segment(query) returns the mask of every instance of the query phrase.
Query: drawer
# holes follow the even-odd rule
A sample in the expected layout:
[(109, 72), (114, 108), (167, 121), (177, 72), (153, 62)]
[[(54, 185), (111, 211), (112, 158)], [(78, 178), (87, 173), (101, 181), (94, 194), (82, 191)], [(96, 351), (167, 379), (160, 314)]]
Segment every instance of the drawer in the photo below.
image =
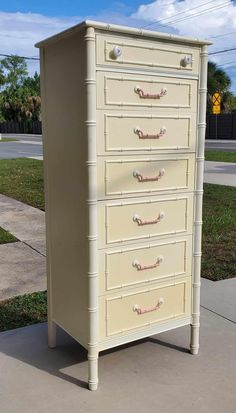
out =
[(107, 196), (119, 196), (150, 193), (154, 192), (172, 190), (170, 191), (185, 190), (192, 191), (194, 187), (194, 175), (195, 155), (181, 155), (177, 158), (169, 157), (165, 154), (161, 159), (156, 157), (149, 158), (145, 157), (110, 157), (109, 159), (99, 158), (98, 163), (98, 198), (101, 199)]
[(195, 80), (172, 78), (161, 76), (148, 76), (112, 73), (97, 72), (97, 109), (103, 109), (107, 107), (113, 108), (122, 107), (139, 109), (148, 108), (150, 109), (161, 108), (191, 109), (196, 112), (197, 90), (197, 81)]
[(98, 156), (113, 151), (125, 152), (130, 151), (159, 151), (188, 150), (195, 151), (196, 125), (196, 117), (195, 113), (188, 115), (176, 115), (173, 111), (173, 114), (157, 115), (130, 113), (114, 112), (105, 113), (99, 110), (97, 113), (97, 131), (99, 138), (97, 144)]
[(143, 283), (155, 282), (164, 278), (179, 276), (191, 276), (191, 270), (192, 236), (188, 236), (180, 239), (163, 243), (155, 243), (132, 247), (119, 249), (115, 249), (104, 251), (100, 251), (99, 260), (99, 268), (100, 290), (101, 293), (115, 289), (119, 289), (131, 286), (137, 286)]
[(199, 48), (173, 44), (169, 42), (148, 41), (117, 36), (97, 35), (96, 52), (96, 57), (97, 65), (110, 65), (120, 67), (130, 67), (150, 69), (167, 69), (168, 71), (172, 71), (198, 73), (199, 61)]
[(180, 280), (175, 283), (166, 283), (150, 288), (144, 288), (120, 295), (112, 295), (108, 297), (100, 297), (100, 329), (101, 335), (100, 340), (104, 337), (127, 332), (127, 331), (136, 329), (156, 323), (160, 323), (172, 319), (176, 319), (190, 315), (191, 309), (191, 276)]
[(193, 199), (192, 194), (186, 194), (186, 196), (166, 197), (165, 198), (152, 196), (150, 199), (146, 198), (132, 198), (132, 201), (116, 202), (118, 201), (110, 201), (109, 203), (99, 202), (98, 208), (99, 234), (99, 246), (102, 247), (107, 244), (119, 243), (144, 239), (168, 235), (179, 234), (192, 231), (193, 211)]

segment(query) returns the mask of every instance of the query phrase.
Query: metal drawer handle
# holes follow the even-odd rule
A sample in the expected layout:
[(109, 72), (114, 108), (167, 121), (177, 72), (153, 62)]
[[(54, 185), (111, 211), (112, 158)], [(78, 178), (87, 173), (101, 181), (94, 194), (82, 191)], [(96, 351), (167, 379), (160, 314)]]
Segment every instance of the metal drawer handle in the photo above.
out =
[(151, 177), (143, 176), (139, 171), (135, 171), (133, 172), (133, 176), (138, 179), (139, 183), (140, 182), (157, 181), (161, 179), (161, 177), (163, 177), (165, 173), (165, 169), (163, 168), (162, 167), (159, 171), (159, 174), (157, 176)]
[(144, 98), (144, 99), (148, 98), (153, 99), (159, 99), (167, 94), (167, 90), (166, 88), (162, 88), (160, 92), (161, 93), (154, 94), (144, 93), (144, 92), (139, 86), (135, 86), (134, 91), (138, 94), (140, 98)]
[(144, 134), (142, 130), (138, 127), (134, 128), (134, 133), (138, 135), (139, 137), (139, 139), (158, 139), (162, 137), (166, 132), (166, 127), (164, 126), (160, 129), (159, 133), (155, 134)]
[(141, 265), (138, 260), (134, 260), (132, 264), (133, 267), (137, 268), (138, 271), (148, 270), (149, 269), (153, 269), (159, 266), (163, 262), (164, 258), (161, 256), (159, 256), (154, 264), (148, 265)]
[(161, 305), (164, 304), (164, 298), (161, 297), (158, 301), (158, 302), (155, 306), (151, 307), (144, 308), (140, 307), (140, 305), (136, 304), (133, 306), (133, 310), (135, 313), (136, 311), (138, 315), (141, 315), (146, 313), (155, 311), (159, 309), (160, 309)]
[(133, 217), (133, 221), (136, 222), (137, 222), (138, 226), (141, 226), (146, 225), (159, 223), (163, 218), (164, 220), (165, 215), (163, 211), (161, 212), (160, 212), (158, 217), (154, 219), (149, 221), (147, 220), (142, 220), (137, 213)]

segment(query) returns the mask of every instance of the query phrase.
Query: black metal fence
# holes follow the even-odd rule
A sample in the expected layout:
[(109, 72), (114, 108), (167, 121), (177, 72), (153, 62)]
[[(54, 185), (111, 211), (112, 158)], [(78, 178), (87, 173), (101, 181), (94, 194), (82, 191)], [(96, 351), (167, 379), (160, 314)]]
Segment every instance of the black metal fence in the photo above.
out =
[(231, 113), (233, 114), (225, 114), (215, 115), (211, 114), (207, 115), (206, 124), (207, 122), (206, 133), (206, 139), (215, 139), (236, 140), (236, 113)]
[[(224, 114), (216, 115), (208, 114), (206, 121), (207, 125), (206, 130), (206, 139), (215, 139), (236, 140), (236, 112), (231, 114)], [(18, 122), (10, 121), (8, 122), (0, 123), (0, 133), (4, 133), (25, 134), (25, 133), (32, 134), (42, 134), (42, 124), (40, 121), (26, 122)]]
[(10, 122), (6, 122), (0, 123), (0, 133), (25, 134), (42, 134), (42, 125), (40, 121), (26, 122), (22, 122), (8, 121)]

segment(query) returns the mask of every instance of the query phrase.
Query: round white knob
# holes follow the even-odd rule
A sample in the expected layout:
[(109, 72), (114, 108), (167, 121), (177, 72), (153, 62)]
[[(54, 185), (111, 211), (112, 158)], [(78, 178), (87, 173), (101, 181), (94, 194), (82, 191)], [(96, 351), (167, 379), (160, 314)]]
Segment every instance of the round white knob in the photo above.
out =
[(164, 304), (164, 298), (162, 296), (159, 300), (159, 304), (162, 305), (160, 304)]
[(133, 221), (136, 221), (140, 218), (138, 214), (135, 214), (133, 217)]
[(186, 55), (182, 60), (181, 63), (183, 67), (186, 67), (187, 65), (191, 65), (192, 61), (192, 57), (190, 55)]
[(165, 173), (165, 169), (163, 168), (161, 168), (159, 172), (160, 176), (164, 176)]
[(161, 221), (163, 218), (164, 220), (165, 214), (162, 210), (159, 215)]
[(139, 261), (135, 259), (132, 263), (132, 266), (135, 267), (139, 265)]
[(121, 56), (122, 52), (122, 50), (120, 46), (114, 46), (113, 50), (112, 51), (112, 56), (115, 60), (116, 59), (120, 56)]
[(159, 256), (157, 260), (158, 260), (159, 264), (163, 263), (164, 259), (164, 257), (163, 256)]
[(165, 134), (166, 132), (166, 127), (164, 126), (160, 129), (160, 133)]

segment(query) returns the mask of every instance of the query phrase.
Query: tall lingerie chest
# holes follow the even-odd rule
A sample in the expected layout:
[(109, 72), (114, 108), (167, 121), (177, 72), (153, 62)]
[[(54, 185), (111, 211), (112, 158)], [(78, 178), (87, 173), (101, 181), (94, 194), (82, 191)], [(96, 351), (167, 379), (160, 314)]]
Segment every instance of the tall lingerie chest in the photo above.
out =
[(37, 45), (40, 49), (46, 209), (48, 293), (48, 334), (50, 347), (56, 346), (56, 325), (60, 326), (88, 350), (88, 386), (95, 391), (98, 381), (98, 354), (103, 350), (185, 325), (191, 325), (190, 353), (197, 354), (199, 347), (201, 238), (205, 124), (207, 81), (207, 50), (208, 42), (161, 33), (95, 22), (86, 21)]

